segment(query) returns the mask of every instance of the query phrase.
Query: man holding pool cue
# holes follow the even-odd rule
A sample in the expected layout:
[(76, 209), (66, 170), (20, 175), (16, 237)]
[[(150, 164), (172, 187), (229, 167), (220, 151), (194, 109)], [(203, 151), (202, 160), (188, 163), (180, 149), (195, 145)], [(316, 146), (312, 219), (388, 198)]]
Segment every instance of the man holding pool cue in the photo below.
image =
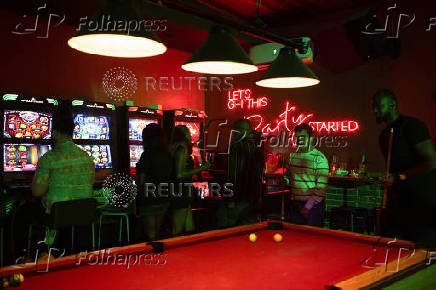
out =
[(383, 215), (382, 234), (403, 239), (407, 239), (428, 245), (436, 242), (436, 152), (432, 143), (427, 126), (421, 121), (416, 118), (403, 115), (399, 111), (395, 94), (391, 90), (383, 89), (376, 92), (372, 100), (373, 110), (375, 114), (377, 123), (386, 123), (386, 127), (379, 136), (379, 142), (381, 150), (386, 159), (386, 174), (383, 179), (387, 192), (382, 201)]

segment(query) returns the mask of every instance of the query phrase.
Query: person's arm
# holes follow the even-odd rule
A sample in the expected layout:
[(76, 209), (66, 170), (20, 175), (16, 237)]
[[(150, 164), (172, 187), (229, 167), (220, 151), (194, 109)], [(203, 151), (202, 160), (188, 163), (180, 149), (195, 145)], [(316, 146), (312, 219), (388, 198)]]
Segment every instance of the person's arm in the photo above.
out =
[(422, 162), (419, 167), (409, 169), (405, 172), (403, 172), (407, 175), (415, 175), (426, 172), (431, 170), (436, 169), (436, 152), (433, 144), (431, 140), (429, 139), (422, 142), (418, 143), (414, 145), (415, 150), (419, 157), (421, 158)]
[(186, 170), (186, 149), (182, 147), (180, 147), (175, 153), (175, 165), (176, 177), (179, 179), (187, 178), (191, 178), (193, 175), (205, 170), (208, 170), (210, 167), (210, 163), (208, 162), (201, 166), (196, 168)]
[(137, 171), (136, 177), (137, 191), (138, 195), (141, 194), (141, 195), (145, 193), (143, 191), (144, 189), (144, 185), (146, 178), (146, 174), (143, 172), (141, 172)]
[(145, 153), (143, 152), (140, 157), (140, 158), (136, 164), (136, 182), (138, 196), (144, 194), (143, 189), (144, 191), (144, 184), (146, 179), (145, 168), (145, 160), (144, 162), (145, 157)]
[(293, 155), (294, 154), (290, 153), (288, 161), (286, 163), (286, 167), (285, 165), (286, 169), (285, 172), (283, 176), (285, 180), (287, 186), (288, 185), (290, 184), (290, 179), (291, 169), (290, 171), (291, 166), (291, 162)]
[(328, 161), (324, 155), (319, 155), (315, 160), (314, 165), (316, 173), (315, 180), (315, 186), (312, 190), (312, 198), (308, 199), (305, 205), (305, 209), (309, 210), (316, 204), (322, 201), (325, 196), (328, 183), (328, 178), (329, 166)]
[(241, 166), (243, 161), (240, 157), (237, 148), (236, 149), (237, 144), (230, 144), (228, 159), (227, 170), (228, 177), (228, 181), (234, 184), (236, 182), (238, 174), (238, 167), (239, 169), (238, 162)]
[(39, 197), (44, 195), (48, 192), (49, 186), (49, 170), (46, 165), (46, 158), (43, 156), (39, 161), (37, 165), (37, 167), (32, 183), (32, 195), (36, 197)]
[(432, 143), (428, 129), (425, 123), (415, 119), (409, 121), (406, 125), (405, 130), (408, 141), (412, 144), (416, 153), (419, 157), (421, 162), (416, 166), (407, 170), (396, 177), (402, 179), (403, 179), (409, 176), (417, 175), (436, 169), (436, 152), (433, 143)]

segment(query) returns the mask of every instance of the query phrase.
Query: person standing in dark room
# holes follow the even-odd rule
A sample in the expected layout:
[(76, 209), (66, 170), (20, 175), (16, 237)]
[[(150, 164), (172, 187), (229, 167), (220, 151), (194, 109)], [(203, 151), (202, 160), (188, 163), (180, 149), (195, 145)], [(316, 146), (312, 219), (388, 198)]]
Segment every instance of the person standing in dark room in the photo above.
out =
[(386, 123), (387, 127), (382, 131), (379, 137), (379, 142), (382, 153), (387, 159), (391, 129), (393, 132), (389, 176), (385, 181), (390, 189), (388, 193), (385, 223), (385, 232), (398, 238), (407, 239), (422, 243), (435, 245), (436, 238), (436, 153), (427, 126), (423, 122), (416, 118), (404, 115), (399, 112), (396, 96), (391, 90), (381, 89), (374, 94), (372, 101), (377, 123)]
[[(168, 198), (158, 196), (158, 187), (162, 184), (169, 184), (173, 182), (174, 174), (173, 161), (169, 151), (167, 139), (163, 129), (158, 124), (150, 123), (142, 131), (144, 150), (136, 166), (137, 174), (138, 195), (136, 199), (137, 203), (137, 212), (140, 217), (144, 227), (138, 225), (137, 229), (139, 236), (145, 232), (149, 240), (156, 240), (159, 236), (160, 230), (163, 223), (164, 217), (169, 208), (170, 202)], [(152, 189), (149, 193), (147, 190), (148, 185), (151, 185)]]
[(170, 149), (174, 164), (174, 172), (176, 181), (174, 193), (175, 196), (171, 196), (170, 206), (172, 211), (172, 222), (173, 228), (172, 233), (176, 235), (194, 230), (194, 227), (191, 208), (192, 195), (193, 190), (185, 184), (192, 184), (193, 175), (197, 174), (210, 168), (210, 163), (208, 162), (199, 167), (195, 168), (194, 161), (192, 157), (192, 145), (190, 131), (185, 125), (179, 125), (174, 128), (172, 135)]
[(221, 228), (233, 226), (239, 224), (248, 224), (256, 222), (255, 211), (256, 204), (260, 200), (261, 192), (261, 186), (264, 163), (264, 159), (261, 150), (256, 144), (254, 135), (249, 120), (245, 119), (241, 119), (234, 124), (233, 132), (235, 137), (229, 147), (228, 164), (228, 182), (232, 183), (233, 196), (222, 203), (217, 213), (217, 226)]

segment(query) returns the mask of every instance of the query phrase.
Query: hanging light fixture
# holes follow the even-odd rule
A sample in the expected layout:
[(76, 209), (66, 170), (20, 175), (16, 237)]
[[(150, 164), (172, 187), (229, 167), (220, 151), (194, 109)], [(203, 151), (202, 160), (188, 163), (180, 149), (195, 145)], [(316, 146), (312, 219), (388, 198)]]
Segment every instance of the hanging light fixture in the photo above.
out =
[(68, 40), (68, 45), (74, 49), (87, 53), (107, 56), (120, 57), (147, 57), (162, 54), (166, 51), (166, 47), (159, 39), (153, 31), (154, 25), (149, 25), (153, 22), (140, 18), (132, 7), (123, 1), (117, 0), (108, 0), (101, 10), (94, 15), (91, 19), (81, 18), (81, 21), (86, 20), (85, 22), (81, 22), (78, 30), (74, 36)]
[(211, 29), (209, 36), (184, 64), (182, 68), (187, 71), (210, 74), (241, 74), (253, 72), (258, 70), (257, 66), (254, 65), (246, 53), (231, 35), (229, 29), (221, 25), (217, 25)]
[(294, 88), (310, 86), (318, 84), (320, 82), (317, 76), (312, 72), (308, 66), (304, 64), (296, 54), (294, 48), (289, 47), (285, 47), (280, 50), (279, 54), (269, 67), (260, 80), (256, 82), (256, 85), (264, 87), (275, 88)]

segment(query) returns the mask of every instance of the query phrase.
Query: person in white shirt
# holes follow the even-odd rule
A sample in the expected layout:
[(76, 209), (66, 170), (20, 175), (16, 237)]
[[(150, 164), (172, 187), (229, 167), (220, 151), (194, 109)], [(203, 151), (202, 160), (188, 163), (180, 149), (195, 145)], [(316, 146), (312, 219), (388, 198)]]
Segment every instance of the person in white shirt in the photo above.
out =
[(307, 124), (300, 124), (294, 128), (295, 136), (298, 148), (295, 152), (290, 153), (285, 179), (291, 190), (291, 212), (290, 221), (294, 223), (315, 226), (322, 226), (324, 215), (324, 201), (328, 180), (329, 165), (327, 159), (323, 153), (312, 147), (313, 141), (313, 130), (311, 126)]

